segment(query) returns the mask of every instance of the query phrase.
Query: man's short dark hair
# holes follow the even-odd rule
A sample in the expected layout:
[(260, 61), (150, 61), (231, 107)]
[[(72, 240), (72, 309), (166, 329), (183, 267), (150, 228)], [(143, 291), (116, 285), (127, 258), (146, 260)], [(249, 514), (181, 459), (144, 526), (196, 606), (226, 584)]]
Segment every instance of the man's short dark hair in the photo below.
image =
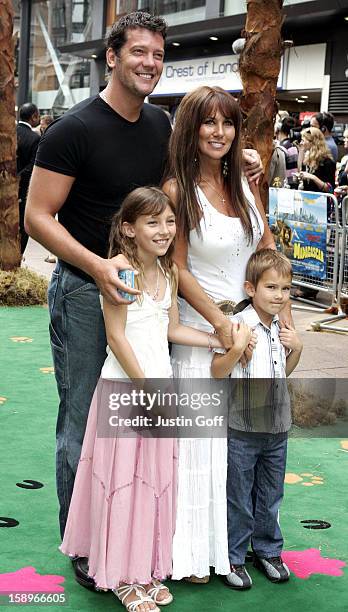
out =
[(120, 50), (127, 40), (126, 33), (128, 29), (144, 28), (160, 34), (164, 40), (166, 39), (167, 27), (166, 21), (160, 16), (155, 16), (142, 11), (136, 11), (126, 15), (113, 24), (111, 31), (106, 42), (106, 48), (112, 48), (114, 52), (118, 55)]
[(324, 126), (328, 132), (331, 132), (333, 128), (335, 120), (333, 115), (331, 113), (327, 112), (320, 112), (315, 115), (314, 116), (317, 121), (318, 121), (319, 127), (321, 131)]
[(25, 103), (20, 107), (19, 112), (19, 120), (28, 122), (34, 114), (38, 114), (40, 112), (39, 111), (36, 105), (32, 103)]

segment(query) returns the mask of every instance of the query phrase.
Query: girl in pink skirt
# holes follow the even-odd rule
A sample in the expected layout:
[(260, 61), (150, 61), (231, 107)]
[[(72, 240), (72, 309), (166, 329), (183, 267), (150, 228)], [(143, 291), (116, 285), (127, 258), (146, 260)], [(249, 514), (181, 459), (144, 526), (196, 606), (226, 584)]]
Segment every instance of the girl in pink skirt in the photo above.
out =
[(158, 605), (168, 605), (174, 598), (161, 581), (172, 574), (172, 541), (175, 523), (177, 470), (177, 453), (176, 440), (171, 438), (144, 437), (133, 432), (133, 437), (99, 437), (97, 430), (115, 381), (127, 390), (134, 381), (143, 386), (145, 379), (168, 379), (172, 376), (167, 339), (174, 343), (210, 348), (219, 346), (218, 340), (210, 334), (180, 325), (177, 307), (177, 271), (172, 261), (173, 243), (176, 229), (174, 208), (168, 197), (157, 187), (138, 188), (128, 195), (112, 222), (109, 257), (122, 252), (137, 271), (136, 285), (141, 293), (132, 304), (116, 306), (104, 301), (103, 308), (108, 344), (106, 360), (92, 401), (64, 537), (60, 550), (70, 556), (88, 557), (90, 575), (99, 589), (111, 589), (130, 612), (143, 612), (158, 611)]

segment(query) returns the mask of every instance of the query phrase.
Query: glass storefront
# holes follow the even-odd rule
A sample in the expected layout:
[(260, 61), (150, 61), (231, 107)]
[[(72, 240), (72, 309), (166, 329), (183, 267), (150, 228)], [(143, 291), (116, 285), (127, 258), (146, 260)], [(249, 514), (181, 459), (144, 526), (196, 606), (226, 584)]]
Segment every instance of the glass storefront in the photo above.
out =
[(107, 26), (111, 26), (113, 22), (123, 15), (133, 11), (142, 10), (154, 14), (162, 15), (166, 20), (169, 26), (172, 26), (187, 23), (191, 23), (204, 20), (206, 17), (206, 0), (109, 0), (108, 4), (107, 19)]
[(156, 5), (156, 12), (165, 18), (169, 26), (179, 25), (185, 23), (191, 23), (205, 19), (206, 7), (206, 0), (175, 0), (177, 1), (169, 0), (159, 0), (153, 3)]
[(61, 114), (78, 102), (89, 96), (90, 78), (90, 61), (67, 53), (60, 52), (59, 48), (66, 44), (86, 42), (91, 39), (91, 0), (49, 0), (45, 1), (33, 2), (31, 12), (31, 27), (29, 69), (29, 99), (36, 104), (41, 112), (45, 112), (55, 115)]

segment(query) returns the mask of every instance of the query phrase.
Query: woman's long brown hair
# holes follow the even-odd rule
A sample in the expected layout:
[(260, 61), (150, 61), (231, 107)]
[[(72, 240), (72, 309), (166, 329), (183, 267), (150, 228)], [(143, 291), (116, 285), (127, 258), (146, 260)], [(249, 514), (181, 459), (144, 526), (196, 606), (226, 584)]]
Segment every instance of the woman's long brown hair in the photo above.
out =
[[(175, 215), (175, 208), (169, 197), (158, 187), (142, 187), (136, 189), (127, 195), (121, 206), (120, 210), (113, 216), (109, 239), (109, 248), (108, 257), (111, 258), (121, 253), (126, 257), (129, 262), (139, 273), (135, 278), (135, 285), (140, 291), (144, 291), (144, 270), (143, 265), (138, 256), (137, 250), (137, 246), (134, 239), (125, 235), (123, 231), (123, 223), (134, 224), (139, 217), (145, 215), (157, 216), (163, 212), (168, 205)], [(172, 256), (174, 249), (174, 240), (169, 247), (165, 255), (158, 257), (166, 277), (169, 279), (172, 290), (172, 296), (175, 296), (177, 289), (177, 283)]]
[(219, 110), (224, 117), (232, 120), (235, 128), (235, 137), (230, 149), (221, 163), (227, 162), (227, 174), (223, 178), (225, 186), (230, 198), (236, 216), (240, 218), (243, 228), (249, 243), (252, 239), (253, 234), (248, 205), (245, 198), (242, 186), (241, 115), (237, 101), (227, 92), (219, 87), (202, 86), (185, 95), (178, 109), (174, 129), (170, 138), (168, 166), (165, 179), (175, 178), (177, 183), (177, 201), (176, 214), (178, 231), (189, 241), (189, 231), (195, 228), (200, 235), (200, 222), (202, 215), (202, 209), (197, 197), (196, 186), (200, 180), (199, 154), (198, 145), (200, 127), (208, 117), (213, 116)]

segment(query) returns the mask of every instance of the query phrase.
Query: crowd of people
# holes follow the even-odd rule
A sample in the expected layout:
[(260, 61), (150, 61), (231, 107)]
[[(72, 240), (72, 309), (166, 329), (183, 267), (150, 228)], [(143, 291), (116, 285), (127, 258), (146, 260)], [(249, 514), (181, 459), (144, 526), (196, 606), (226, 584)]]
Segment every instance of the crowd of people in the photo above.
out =
[[(334, 117), (331, 113), (326, 112), (313, 114), (310, 120), (306, 120), (299, 126), (295, 118), (285, 114), (275, 123), (275, 135), (274, 150), (269, 171), (269, 184), (273, 187), (287, 187), (315, 192), (344, 194), (348, 193), (347, 169), (347, 158), (345, 154), (339, 162), (338, 157), (338, 147), (333, 137)], [(346, 129), (343, 134), (344, 149), (348, 149), (348, 130)]]
[[(283, 495), (288, 430), (291, 424), (290, 405), (283, 385), (279, 384), (296, 368), (303, 346), (293, 324), (290, 305), (291, 264), (276, 248), (259, 195), (258, 183), (262, 168), (258, 154), (241, 146), (241, 114), (236, 99), (219, 87), (201, 86), (185, 96), (179, 107), (173, 130), (164, 111), (143, 102), (158, 83), (163, 68), (166, 25), (163, 19), (137, 11), (121, 18), (112, 28), (107, 43), (108, 84), (100, 94), (81, 102), (53, 123), (37, 138), (25, 215), (25, 230), (58, 258), (49, 288), (50, 336), (60, 403), (57, 422), (56, 470), (62, 552), (71, 558), (77, 582), (89, 589), (112, 590), (129, 612), (146, 612), (171, 603), (173, 596), (165, 579), (208, 583), (211, 566), (235, 591), (251, 588), (253, 582), (245, 566), (248, 544), (252, 544), (254, 564), (271, 582), (287, 582), (291, 573), (282, 559), (283, 538), (278, 519)], [(227, 437), (187, 438), (144, 436), (139, 431), (131, 437), (98, 435), (98, 421), (112, 389), (146, 388), (150, 380), (173, 378), (192, 381), (231, 378)], [(299, 147), (292, 140), (293, 120), (284, 117), (278, 130), (279, 145), (285, 156), (285, 178), (295, 186), (296, 173), (306, 189), (330, 192), (334, 187), (334, 163), (330, 129), (319, 122), (302, 130)], [(251, 385), (255, 377), (277, 382), (262, 405)], [(136, 272), (131, 287), (118, 275), (123, 269)], [(347, 162), (342, 160), (340, 180), (347, 180)], [(247, 384), (233, 387), (232, 378)]]

